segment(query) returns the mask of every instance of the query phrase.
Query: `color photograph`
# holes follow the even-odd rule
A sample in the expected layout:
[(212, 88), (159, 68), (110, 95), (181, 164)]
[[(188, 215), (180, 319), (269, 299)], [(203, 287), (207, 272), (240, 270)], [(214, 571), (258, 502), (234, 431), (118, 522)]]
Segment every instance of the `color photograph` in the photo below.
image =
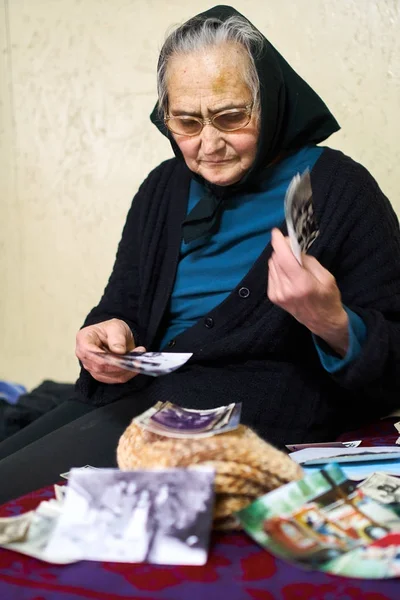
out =
[(349, 481), (337, 463), (330, 463), (319, 471), (308, 475), (302, 480), (288, 484), (258, 499), (248, 507), (236, 514), (249, 535), (273, 554), (304, 567), (355, 577), (383, 578), (392, 577), (395, 570), (396, 557), (400, 552), (400, 535), (396, 534), (400, 529), (400, 521), (393, 510), (369, 498), (354, 482)]

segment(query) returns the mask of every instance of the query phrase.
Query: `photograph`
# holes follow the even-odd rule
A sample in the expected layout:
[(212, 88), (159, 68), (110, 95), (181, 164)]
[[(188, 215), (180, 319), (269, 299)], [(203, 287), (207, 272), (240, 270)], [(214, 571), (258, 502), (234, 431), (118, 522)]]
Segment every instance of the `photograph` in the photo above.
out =
[(366, 495), (375, 500), (389, 507), (398, 516), (400, 516), (400, 479), (382, 472), (374, 472), (369, 477), (359, 484), (359, 486)]
[(115, 366), (137, 373), (155, 377), (168, 374), (179, 368), (188, 361), (192, 354), (188, 353), (149, 352), (144, 353), (132, 351), (121, 355), (110, 352), (103, 353), (103, 357), (106, 362)]
[[(319, 471), (306, 475), (302, 480), (290, 483), (259, 498), (249, 506), (237, 513), (237, 517), (248, 534), (261, 545), (276, 555), (305, 568), (318, 570), (355, 577), (383, 578), (392, 576), (391, 571), (386, 564), (387, 553), (366, 550), (377, 542), (381, 543), (390, 535), (396, 535), (396, 541), (399, 537), (400, 520), (390, 507), (379, 503), (367, 496), (355, 483), (348, 480), (338, 464), (330, 463)], [(365, 556), (369, 557), (367, 569)]]
[(115, 469), (101, 469), (94, 471), (71, 470), (63, 511), (47, 549), (48, 553), (56, 557), (60, 554), (76, 560), (105, 560), (121, 562), (146, 562), (158, 564), (200, 565), (206, 563), (214, 500), (214, 470), (205, 467), (197, 469), (178, 469), (127, 471)]
[(205, 410), (186, 409), (169, 402), (158, 402), (153, 406), (135, 418), (135, 420), (140, 427), (158, 435), (169, 437), (182, 438), (203, 438), (233, 430), (239, 426), (241, 415), (241, 403), (232, 404), (211, 409)]
[(228, 417), (232, 411), (232, 405), (209, 410), (190, 410), (167, 402), (163, 407), (150, 417), (152, 421), (166, 428), (181, 430), (198, 431), (203, 431), (211, 429), (221, 421), (224, 417)]

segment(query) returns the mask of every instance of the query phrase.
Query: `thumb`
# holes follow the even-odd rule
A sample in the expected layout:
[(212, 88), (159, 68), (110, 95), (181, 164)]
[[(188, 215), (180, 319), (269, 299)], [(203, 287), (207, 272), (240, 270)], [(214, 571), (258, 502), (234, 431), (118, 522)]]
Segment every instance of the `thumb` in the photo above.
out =
[(107, 338), (108, 346), (111, 351), (119, 354), (123, 354), (132, 349), (133, 343), (133, 337), (132, 333), (126, 324), (122, 323), (115, 324), (114, 322), (107, 333)]

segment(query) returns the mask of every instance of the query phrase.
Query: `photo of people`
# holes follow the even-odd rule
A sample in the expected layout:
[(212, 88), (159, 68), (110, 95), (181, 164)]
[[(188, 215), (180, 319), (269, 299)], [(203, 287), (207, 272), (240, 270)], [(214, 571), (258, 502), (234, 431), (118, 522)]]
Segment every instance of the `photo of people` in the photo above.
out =
[(112, 352), (95, 352), (96, 356), (101, 356), (103, 360), (107, 363), (138, 374), (142, 374), (156, 377), (168, 374), (179, 368), (189, 360), (193, 353), (145, 352), (138, 352), (132, 351), (125, 354), (116, 354)]
[(193, 469), (174, 469), (125, 472), (114, 469), (90, 470), (72, 470), (66, 495), (64, 509), (46, 551), (55, 558), (59, 555), (77, 560), (108, 560), (124, 562), (148, 562), (158, 564), (174, 564), (201, 565), (206, 563), (214, 499), (213, 485), (214, 472), (211, 468)]

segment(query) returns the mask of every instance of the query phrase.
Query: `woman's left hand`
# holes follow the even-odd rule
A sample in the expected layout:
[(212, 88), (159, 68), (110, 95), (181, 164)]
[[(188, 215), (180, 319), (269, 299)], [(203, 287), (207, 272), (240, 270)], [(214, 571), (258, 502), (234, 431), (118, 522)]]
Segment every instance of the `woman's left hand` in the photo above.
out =
[(306, 327), (313, 333), (321, 338), (341, 356), (345, 356), (348, 348), (348, 316), (342, 305), (340, 292), (337, 286), (334, 276), (321, 265), (314, 257), (303, 254), (301, 266), (290, 249), (289, 238), (285, 238), (279, 229), (273, 229), (271, 242), (274, 252), (269, 260), (268, 289), (268, 296), (271, 301), (285, 310)]

